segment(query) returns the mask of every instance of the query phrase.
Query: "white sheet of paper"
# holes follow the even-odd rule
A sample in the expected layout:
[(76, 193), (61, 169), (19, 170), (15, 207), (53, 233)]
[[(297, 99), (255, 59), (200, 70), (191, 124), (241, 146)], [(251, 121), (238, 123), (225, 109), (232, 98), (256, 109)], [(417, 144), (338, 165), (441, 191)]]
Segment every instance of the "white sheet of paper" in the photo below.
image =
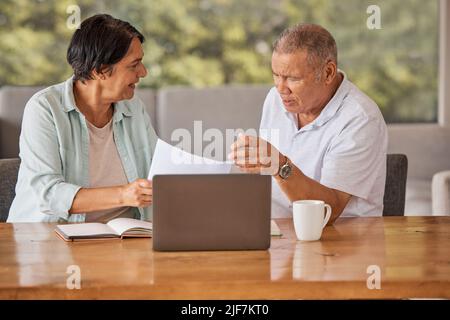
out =
[(148, 177), (149, 180), (152, 180), (154, 175), (161, 174), (229, 174), (232, 166), (232, 162), (223, 162), (201, 157), (182, 150), (167, 143), (160, 139), (158, 139), (154, 153), (151, 166)]

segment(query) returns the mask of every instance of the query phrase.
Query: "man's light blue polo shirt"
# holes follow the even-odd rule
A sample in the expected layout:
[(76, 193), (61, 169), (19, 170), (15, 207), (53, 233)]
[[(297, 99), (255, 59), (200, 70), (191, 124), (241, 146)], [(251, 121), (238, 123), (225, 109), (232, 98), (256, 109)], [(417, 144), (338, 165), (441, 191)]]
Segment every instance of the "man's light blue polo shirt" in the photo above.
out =
[[(37, 93), (30, 99), (25, 107), (20, 138), (20, 154), (21, 162), (16, 189), (16, 195), (9, 212), (8, 222), (56, 222), (60, 221), (85, 222), (85, 214), (68, 214), (74, 198), (80, 188), (89, 186), (89, 135), (85, 117), (76, 107), (73, 92), (73, 78), (69, 78), (67, 81), (47, 88)], [(135, 96), (133, 99), (121, 101), (114, 104), (113, 127), (114, 140), (128, 180), (132, 182), (139, 178), (147, 178), (157, 140), (157, 137), (143, 103)], [(152, 220), (151, 207), (147, 208), (134, 208), (137, 218)]]

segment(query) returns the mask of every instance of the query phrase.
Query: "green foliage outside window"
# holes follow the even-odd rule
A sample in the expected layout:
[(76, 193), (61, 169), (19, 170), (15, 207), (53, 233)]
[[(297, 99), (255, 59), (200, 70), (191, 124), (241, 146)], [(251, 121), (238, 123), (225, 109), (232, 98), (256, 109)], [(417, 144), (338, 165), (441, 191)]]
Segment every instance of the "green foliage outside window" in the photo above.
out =
[[(110, 0), (0, 0), (0, 85), (48, 85), (63, 81), (71, 74), (65, 59), (66, 49), (73, 31), (65, 25), (68, 18), (67, 7), (74, 4), (80, 7), (82, 20), (96, 13), (107, 13), (130, 22), (146, 36), (144, 63), (149, 70), (149, 75), (141, 81), (141, 86), (156, 88), (172, 85), (185, 85), (199, 87), (234, 84), (272, 83), (270, 63), (272, 42), (284, 28), (300, 22), (309, 22), (321, 24), (333, 34), (337, 41), (340, 67), (352, 81), (377, 102), (388, 122), (435, 122), (437, 117), (438, 41), (438, 0), (379, 0), (375, 2), (363, 0)], [(365, 23), (370, 15), (366, 10), (370, 4), (375, 4), (381, 9), (381, 29), (370, 30)]]

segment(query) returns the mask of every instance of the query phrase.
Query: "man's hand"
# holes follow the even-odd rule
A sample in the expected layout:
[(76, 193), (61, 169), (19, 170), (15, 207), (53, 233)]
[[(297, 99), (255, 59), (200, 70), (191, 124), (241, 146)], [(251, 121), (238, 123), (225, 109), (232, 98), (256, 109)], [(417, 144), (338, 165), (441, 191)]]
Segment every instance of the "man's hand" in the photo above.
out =
[(147, 207), (152, 204), (152, 183), (150, 180), (142, 179), (138, 179), (133, 182), (125, 185), (121, 187), (121, 198), (124, 206), (141, 207)]
[(247, 136), (240, 134), (235, 142), (231, 146), (231, 151), (228, 157), (230, 160), (234, 160), (235, 164), (242, 170), (249, 173), (255, 173), (275, 175), (277, 174), (281, 163), (286, 160), (286, 157), (279, 152), (275, 147), (265, 140), (254, 136)]
[[(231, 152), (227, 157), (233, 160), (239, 168), (248, 173), (257, 173), (277, 175), (280, 165), (286, 163), (287, 158), (279, 152), (276, 148), (266, 141), (257, 137), (240, 135), (236, 141), (231, 147)], [(331, 205), (332, 209), (332, 215), (328, 223), (329, 226), (340, 216), (350, 199), (351, 195), (341, 191), (327, 187), (312, 179), (303, 174), (304, 173), (291, 162), (292, 172), (288, 180), (277, 177), (275, 179), (278, 183), (281, 189), (291, 202), (304, 199), (320, 199)]]

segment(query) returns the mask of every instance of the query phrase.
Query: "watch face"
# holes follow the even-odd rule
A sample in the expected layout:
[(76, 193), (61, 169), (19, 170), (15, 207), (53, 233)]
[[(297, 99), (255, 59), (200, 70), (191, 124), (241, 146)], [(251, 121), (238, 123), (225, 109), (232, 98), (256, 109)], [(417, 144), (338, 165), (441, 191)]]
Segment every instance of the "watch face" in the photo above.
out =
[(285, 179), (290, 175), (291, 171), (291, 167), (287, 164), (283, 166), (280, 171), (280, 177), (284, 179)]

